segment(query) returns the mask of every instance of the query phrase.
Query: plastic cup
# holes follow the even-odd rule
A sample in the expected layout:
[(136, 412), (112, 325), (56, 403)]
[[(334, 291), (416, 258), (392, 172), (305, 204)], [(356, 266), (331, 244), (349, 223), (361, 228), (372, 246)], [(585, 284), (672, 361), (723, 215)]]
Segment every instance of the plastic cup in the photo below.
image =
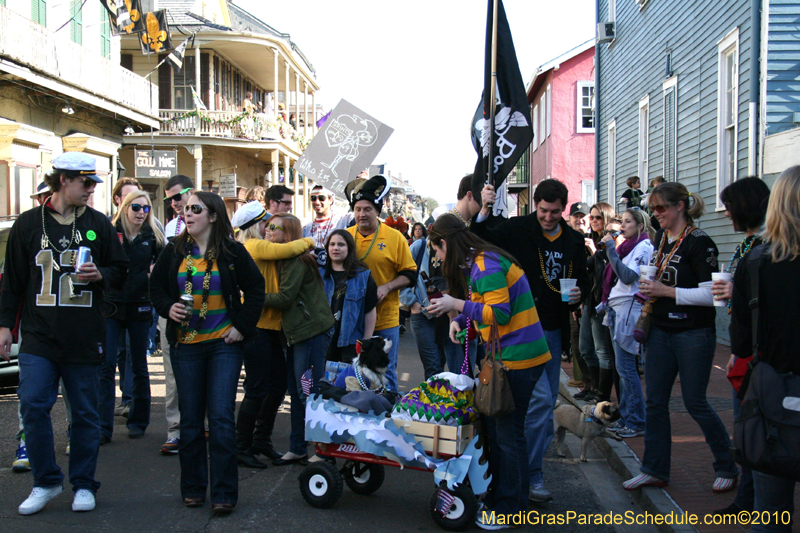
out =
[[(713, 281), (722, 280), (722, 281), (731, 282), (732, 280), (732, 273), (726, 272), (713, 272), (712, 275), (712, 285)], [(717, 299), (717, 297), (714, 297), (714, 306), (718, 306), (723, 307), (727, 306), (727, 299)]]
[(652, 266), (646, 265), (640, 267), (640, 281), (654, 281), (657, 273), (657, 266)]
[(577, 280), (575, 279), (566, 278), (564, 279), (560, 279), (560, 284), (561, 298), (563, 302), (569, 302), (569, 291), (576, 286)]

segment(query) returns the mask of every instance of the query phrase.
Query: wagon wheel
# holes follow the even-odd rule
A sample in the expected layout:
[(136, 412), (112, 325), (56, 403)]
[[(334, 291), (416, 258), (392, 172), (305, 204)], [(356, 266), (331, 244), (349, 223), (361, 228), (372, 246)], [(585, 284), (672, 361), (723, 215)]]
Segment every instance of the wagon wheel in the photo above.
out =
[(438, 487), (434, 490), (429, 503), (429, 511), (434, 521), (440, 528), (453, 531), (466, 529), (475, 521), (478, 507), (478, 502), (470, 487), (467, 484), (463, 483), (453, 490), (445, 489), (448, 492), (453, 495), (455, 499), (450, 510), (447, 515), (443, 515), (436, 510), (439, 491)]
[(318, 508), (328, 508), (334, 505), (341, 496), (343, 489), (343, 485), (342, 478), (335, 466), (327, 461), (322, 461), (309, 464), (301, 473), (299, 477), (300, 489), (302, 495), (307, 502), (311, 505)]
[(365, 495), (371, 494), (378, 490), (383, 484), (385, 475), (385, 469), (383, 465), (377, 464), (348, 461), (344, 466), (342, 472), (345, 482), (352, 491), (358, 494)]

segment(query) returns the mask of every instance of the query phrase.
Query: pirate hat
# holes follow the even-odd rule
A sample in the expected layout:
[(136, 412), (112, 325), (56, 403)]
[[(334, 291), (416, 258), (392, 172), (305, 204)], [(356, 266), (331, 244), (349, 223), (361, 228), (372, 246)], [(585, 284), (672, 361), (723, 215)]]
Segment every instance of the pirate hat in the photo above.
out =
[(387, 179), (382, 175), (376, 175), (368, 179), (358, 178), (348, 183), (345, 189), (345, 193), (350, 203), (352, 209), (359, 200), (366, 200), (373, 204), (379, 214), (382, 207), (384, 197), (388, 194), (389, 190)]

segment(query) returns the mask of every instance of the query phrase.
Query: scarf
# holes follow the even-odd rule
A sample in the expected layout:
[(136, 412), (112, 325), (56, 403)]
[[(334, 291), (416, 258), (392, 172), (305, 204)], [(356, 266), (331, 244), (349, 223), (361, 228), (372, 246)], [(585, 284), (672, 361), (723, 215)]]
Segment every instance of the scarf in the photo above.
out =
[[(603, 272), (602, 293), (602, 302), (607, 302), (611, 291), (615, 283), (616, 276), (609, 261)], [(637, 240), (626, 240), (616, 249), (620, 259), (623, 259), (640, 243), (645, 240), (649, 240), (647, 233), (642, 233)]]

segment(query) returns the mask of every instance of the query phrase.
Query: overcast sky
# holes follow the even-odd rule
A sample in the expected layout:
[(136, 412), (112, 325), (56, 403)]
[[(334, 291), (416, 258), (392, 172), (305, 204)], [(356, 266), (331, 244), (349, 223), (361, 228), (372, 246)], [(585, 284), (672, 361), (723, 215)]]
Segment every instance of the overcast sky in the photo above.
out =
[[(281, 32), (288, 33), (317, 71), (317, 80), (321, 87), (316, 99), (329, 111), (342, 97), (394, 129), (394, 133), (375, 160), (374, 164), (385, 163), (395, 173), (401, 173), (419, 193), (436, 198), (441, 203), (453, 202), (459, 179), (474, 169), (476, 155), (470, 140), (470, 123), (480, 98), (482, 87), (487, 0), (413, 0), (402, 2), (367, 0), (310, 0), (292, 1), (232, 0), (237, 4)], [(526, 85), (537, 67), (594, 36), (594, 0), (551, 2), (543, 0), (505, 0), (504, 5), (511, 29), (523, 79)]]

